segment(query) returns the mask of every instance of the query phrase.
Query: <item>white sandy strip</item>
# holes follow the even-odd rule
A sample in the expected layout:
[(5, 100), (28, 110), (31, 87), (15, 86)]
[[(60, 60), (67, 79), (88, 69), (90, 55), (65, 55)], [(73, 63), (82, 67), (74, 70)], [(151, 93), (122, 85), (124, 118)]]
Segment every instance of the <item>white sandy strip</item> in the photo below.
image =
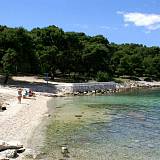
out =
[(138, 83), (143, 85), (146, 86), (153, 86), (151, 87), (159, 86), (160, 88), (160, 82), (150, 82), (142, 81), (138, 81)]
[(17, 104), (17, 99), (15, 99), (10, 103), (10, 107), (5, 111), (4, 112), (0, 112), (0, 140), (9, 141), (13, 140), (20, 141), (25, 147), (27, 146), (27, 142), (29, 139), (31, 135), (34, 130), (40, 123), (45, 114), (48, 110), (47, 105), (47, 100), (49, 100), (49, 97), (39, 96), (38, 96), (34, 99), (22, 99), (22, 104)]

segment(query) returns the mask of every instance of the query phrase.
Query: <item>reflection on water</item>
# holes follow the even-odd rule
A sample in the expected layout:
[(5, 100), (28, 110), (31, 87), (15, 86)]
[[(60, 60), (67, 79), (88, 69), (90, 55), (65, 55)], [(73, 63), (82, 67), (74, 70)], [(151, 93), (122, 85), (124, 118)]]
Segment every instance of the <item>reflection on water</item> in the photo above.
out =
[[(110, 96), (77, 97), (57, 98), (52, 100), (51, 104), (55, 107), (57, 107), (54, 113), (54, 117), (48, 126), (45, 150), (47, 154), (47, 159), (59, 159), (82, 160), (127, 160), (160, 160), (160, 89), (138, 91), (127, 93), (121, 93), (116, 95)], [(69, 152), (68, 157), (64, 157), (61, 153), (61, 146), (65, 145), (68, 146)]]

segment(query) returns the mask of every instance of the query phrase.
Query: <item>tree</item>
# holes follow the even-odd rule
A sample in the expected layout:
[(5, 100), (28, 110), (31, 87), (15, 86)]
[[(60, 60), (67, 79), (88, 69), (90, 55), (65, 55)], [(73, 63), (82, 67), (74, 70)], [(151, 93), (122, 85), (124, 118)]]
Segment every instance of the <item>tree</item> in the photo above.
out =
[(143, 63), (143, 59), (141, 55), (139, 54), (134, 54), (130, 56), (130, 62), (131, 74), (136, 75), (134, 76), (138, 76), (143, 75), (144, 69)]
[(9, 48), (6, 52), (6, 53), (2, 58), (2, 63), (4, 72), (6, 76), (5, 79), (4, 84), (6, 84), (8, 80), (9, 74), (14, 73), (15, 73), (16, 69), (16, 64), (15, 66), (17, 54), (15, 51), (16, 50), (10, 49)]
[[(5, 73), (23, 73), (21, 74), (30, 73), (34, 74), (37, 73), (41, 74), (45, 72), (49, 72), (53, 79), (57, 69), (63, 74), (70, 75), (82, 76), (85, 78), (92, 77), (90, 78), (95, 78), (98, 72), (102, 72), (106, 74), (114, 76), (129, 75), (142, 76), (146, 75), (148, 76), (153, 75), (159, 78), (160, 74), (159, 65), (160, 47), (152, 46), (154, 47), (147, 47), (141, 44), (118, 44), (110, 43), (104, 35), (88, 36), (84, 33), (70, 32), (65, 32), (60, 28), (56, 26), (52, 25), (47, 27), (41, 28), (35, 28), (30, 31), (27, 30), (22, 27), (16, 28), (12, 28), (5, 26), (0, 26), (0, 59), (1, 63), (0, 67)], [(12, 65), (14, 61), (14, 65)]]
[(91, 76), (91, 74), (95, 75), (98, 71), (110, 72), (110, 68), (109, 67), (111, 55), (108, 48), (104, 45), (103, 44), (99, 44), (93, 43), (95, 44), (90, 44), (86, 45), (82, 58), (83, 59), (84, 67), (86, 68), (86, 72), (88, 72)]
[(107, 39), (108, 38), (106, 38), (102, 35), (97, 35), (95, 36), (94, 36), (90, 38), (90, 42), (92, 42), (93, 44), (93, 42), (98, 44), (102, 44), (106, 46), (107, 44), (108, 46), (109, 42)]
[(34, 50), (34, 44), (31, 37), (25, 29), (20, 27), (21, 28), (16, 28), (15, 32), (15, 40), (16, 46), (13, 48), (16, 50), (17, 54), (17, 62), (18, 64), (17, 71), (24, 73), (34, 73), (36, 71), (37, 63), (37, 59)]
[(47, 46), (49, 47), (44, 47), (43, 50), (38, 51), (37, 54), (38, 54), (41, 68), (41, 73), (46, 73), (44, 72), (50, 73), (52, 79), (54, 79), (55, 72), (57, 68), (57, 58), (58, 50), (56, 46), (51, 46), (53, 47)]
[(70, 74), (72, 72), (76, 73), (77, 72), (81, 72), (82, 67), (81, 55), (82, 51), (84, 47), (82, 43), (79, 38), (79, 35), (77, 33), (73, 32), (66, 32), (64, 36), (64, 44), (60, 53), (58, 57), (59, 69), (60, 69), (62, 73), (66, 73)]
[(118, 69), (117, 70), (119, 75), (132, 75), (131, 69), (130, 56), (128, 55), (126, 55), (120, 59), (120, 64), (118, 65)]

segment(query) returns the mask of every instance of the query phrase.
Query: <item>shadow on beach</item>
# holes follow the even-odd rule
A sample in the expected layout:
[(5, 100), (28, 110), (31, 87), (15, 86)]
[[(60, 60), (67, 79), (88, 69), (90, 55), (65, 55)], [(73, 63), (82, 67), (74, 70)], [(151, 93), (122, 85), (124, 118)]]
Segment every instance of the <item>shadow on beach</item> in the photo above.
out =
[[(20, 80), (15, 80), (10, 77), (8, 81), (6, 86), (10, 87), (11, 88), (15, 88), (13, 87), (20, 88), (32, 88), (33, 91), (38, 92), (45, 92), (49, 93), (56, 94), (56, 84), (54, 84), (48, 83), (48, 84), (45, 82), (32, 82)], [(4, 77), (2, 76), (0, 76), (0, 85), (4, 85)]]

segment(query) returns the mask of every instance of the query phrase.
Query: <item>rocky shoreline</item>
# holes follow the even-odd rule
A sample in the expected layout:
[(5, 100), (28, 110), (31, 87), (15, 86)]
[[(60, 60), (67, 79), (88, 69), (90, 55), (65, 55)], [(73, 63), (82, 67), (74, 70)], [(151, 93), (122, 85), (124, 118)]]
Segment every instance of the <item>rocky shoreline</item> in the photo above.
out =
[[(160, 87), (160, 82), (155, 82), (137, 81), (129, 81), (124, 83), (123, 83), (107, 82), (86, 83), (76, 83), (62, 84), (58, 84), (54, 86), (54, 93), (44, 93), (42, 94), (48, 96), (52, 97), (69, 96), (82, 96), (87, 95), (85, 96), (100, 95), (108, 95), (112, 93), (121, 92), (133, 89), (150, 88)], [(50, 89), (52, 90), (52, 86)]]

